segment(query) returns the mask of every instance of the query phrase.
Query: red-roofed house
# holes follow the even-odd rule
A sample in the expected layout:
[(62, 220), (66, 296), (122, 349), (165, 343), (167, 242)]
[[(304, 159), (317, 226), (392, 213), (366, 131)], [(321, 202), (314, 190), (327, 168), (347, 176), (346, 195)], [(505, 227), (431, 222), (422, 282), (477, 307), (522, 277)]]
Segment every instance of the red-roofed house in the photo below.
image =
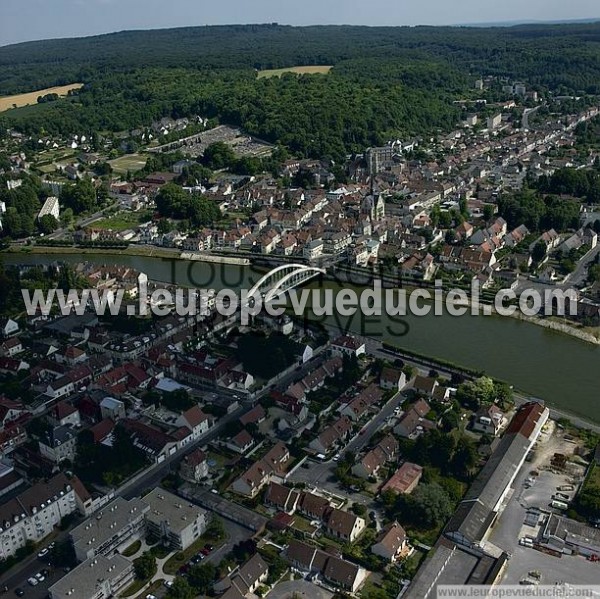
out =
[(61, 401), (53, 407), (48, 416), (50, 422), (56, 426), (66, 426), (64, 425), (80, 426), (81, 422), (79, 411), (76, 407), (67, 401)]
[(19, 420), (28, 413), (24, 405), (20, 402), (12, 400), (3, 396), (0, 399), (0, 431)]
[(102, 444), (111, 445), (110, 439), (115, 428), (115, 424), (110, 418), (106, 418), (90, 428), (89, 430), (92, 434), (93, 438), (93, 442), (97, 444)]
[(357, 357), (366, 353), (366, 347), (365, 343), (352, 336), (340, 336), (331, 343), (331, 346), (333, 353), (341, 356), (347, 355), (348, 356), (355, 356)]
[(210, 429), (210, 417), (204, 413), (200, 407), (196, 405), (185, 412), (178, 418), (177, 423), (178, 426), (187, 426), (192, 431), (192, 435), (194, 440), (198, 439)]
[(182, 460), (180, 467), (180, 474), (182, 478), (191, 482), (196, 483), (208, 476), (209, 470), (208, 462), (206, 454), (201, 449), (196, 449)]
[(385, 484), (381, 489), (381, 493), (390, 490), (400, 494), (410, 494), (417, 486), (422, 476), (423, 470), (421, 466), (409, 462), (405, 462)]
[(226, 447), (235, 452), (243, 455), (252, 448), (254, 444), (254, 440), (250, 434), (245, 428), (224, 444), (227, 446)]
[(407, 556), (410, 552), (410, 548), (405, 531), (401, 525), (397, 522), (393, 522), (383, 529), (377, 538), (376, 542), (371, 548), (372, 553), (381, 557), (392, 563)]

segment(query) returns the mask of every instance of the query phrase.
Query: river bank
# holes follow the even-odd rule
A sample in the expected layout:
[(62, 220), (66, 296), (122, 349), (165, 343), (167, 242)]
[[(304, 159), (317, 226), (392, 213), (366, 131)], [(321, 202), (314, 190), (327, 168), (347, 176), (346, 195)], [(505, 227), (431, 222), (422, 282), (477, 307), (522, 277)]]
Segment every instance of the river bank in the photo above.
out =
[(126, 248), (121, 249), (107, 248), (82, 248), (69, 246), (65, 247), (59, 246), (42, 246), (34, 245), (30, 246), (20, 245), (13, 245), (0, 253), (6, 255), (24, 256), (29, 255), (35, 256), (60, 255), (78, 256), (79, 255), (94, 256), (98, 255), (119, 257), (122, 256), (135, 256), (153, 258), (161, 258), (180, 259), (181, 250), (174, 248), (158, 248), (154, 246), (131, 245)]
[[(512, 318), (566, 335), (596, 346), (600, 346), (600, 326), (594, 333), (583, 330), (573, 323), (568, 323), (565, 319), (561, 322), (556, 319), (527, 316), (517, 309), (511, 314), (500, 314), (496, 309), (493, 302), (485, 297), (485, 290), (480, 290), (481, 294), (478, 301), (478, 313), (482, 316), (489, 316), (493, 315), (502, 318)], [(425, 289), (433, 295), (435, 288), (433, 282), (427, 281), (419, 281), (403, 278), (398, 280), (391, 276), (378, 272), (373, 274), (351, 267), (340, 269), (335, 267), (332, 279), (339, 284), (345, 283), (357, 288), (372, 287), (375, 279), (382, 281), (384, 287), (392, 289), (398, 287), (410, 293), (419, 289)], [(470, 290), (462, 286), (461, 290), (467, 292), (467, 300), (463, 302), (454, 301), (454, 305), (458, 307), (465, 306), (470, 312), (473, 308), (473, 303), (469, 294)], [(441, 295), (445, 303), (448, 295), (448, 290), (441, 289)]]
[[(468, 367), (477, 372), (485, 372), (495, 378), (507, 381), (531, 396), (542, 398), (555, 409), (568, 411), (578, 417), (600, 423), (600, 398), (598, 394), (598, 365), (600, 361), (600, 346), (560, 332), (519, 319), (494, 316), (453, 316), (445, 312), (441, 315), (390, 317), (385, 314), (380, 317), (367, 317), (359, 313), (352, 317), (315, 317), (308, 308), (307, 313), (313, 321), (326, 322), (352, 334), (367, 336), (393, 343), (403, 349)], [(170, 252), (167, 256), (89, 255), (85, 259), (98, 264), (112, 264), (125, 265), (147, 274), (149, 279), (173, 285), (206, 289), (250, 289), (265, 272), (252, 265), (246, 267), (180, 260)], [(50, 264), (60, 260), (72, 264), (82, 261), (81, 254), (30, 254), (17, 252), (1, 254), (5, 264)], [(329, 286), (335, 283), (315, 281), (310, 286)], [(351, 286), (343, 283), (340, 288)]]
[[(13, 246), (2, 252), (8, 254), (56, 255), (61, 254), (80, 255), (131, 256), (154, 258), (163, 258), (185, 262), (204, 262), (208, 264), (238, 266), (250, 266), (255, 263), (250, 259), (191, 252), (182, 252), (176, 248), (158, 248), (154, 246), (132, 245), (122, 250), (49, 246)], [(596, 335), (578, 328), (574, 325), (549, 319), (527, 316), (517, 310), (509, 317), (554, 331), (600, 347), (600, 327)], [(331, 277), (327, 277), (327, 281), (341, 285), (347, 283), (355, 287), (369, 287), (372, 283), (372, 277), (369, 273), (354, 270), (348, 271), (359, 279), (349, 278), (345, 281), (340, 278), (338, 268)], [(414, 283), (403, 281), (401, 286), (408, 292), (423, 288)], [(506, 315), (499, 315), (490, 302), (480, 302), (491, 308), (491, 313), (506, 319)], [(384, 284), (398, 283), (383, 276)], [(471, 308), (470, 299), (464, 306)], [(443, 291), (444, 301), (447, 296), (447, 292)]]

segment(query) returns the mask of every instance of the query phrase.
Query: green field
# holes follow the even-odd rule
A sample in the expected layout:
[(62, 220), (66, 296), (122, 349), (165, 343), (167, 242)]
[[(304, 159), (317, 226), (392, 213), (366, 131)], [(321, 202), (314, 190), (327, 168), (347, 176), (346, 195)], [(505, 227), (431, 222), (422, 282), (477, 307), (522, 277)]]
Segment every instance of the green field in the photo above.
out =
[[(91, 226), (97, 229), (103, 229), (117, 231), (122, 231), (137, 227), (140, 223), (140, 217), (146, 217), (148, 213), (140, 214), (129, 212), (124, 212), (114, 216), (106, 218), (93, 222)], [(141, 220), (148, 220), (144, 218)]]
[(133, 172), (137, 171), (143, 168), (147, 161), (147, 157), (139, 154), (129, 154), (109, 161), (109, 163), (113, 169), (114, 173), (121, 175), (125, 175), (128, 171)]
[(281, 77), (284, 73), (307, 74), (328, 74), (333, 67), (334, 66), (318, 65), (312, 66), (303, 66), (286, 68), (263, 70), (258, 72), (258, 78)]

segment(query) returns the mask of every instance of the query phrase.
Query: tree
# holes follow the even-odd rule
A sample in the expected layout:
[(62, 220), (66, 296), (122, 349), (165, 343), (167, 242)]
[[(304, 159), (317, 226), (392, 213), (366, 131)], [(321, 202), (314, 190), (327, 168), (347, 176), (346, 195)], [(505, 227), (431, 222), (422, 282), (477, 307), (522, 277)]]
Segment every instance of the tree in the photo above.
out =
[(174, 580), (173, 586), (170, 588), (166, 596), (169, 599), (194, 599), (196, 593), (192, 586), (185, 579), (177, 576)]
[(191, 568), (188, 574), (188, 580), (191, 586), (199, 593), (206, 594), (211, 589), (215, 579), (217, 571), (216, 567), (212, 564), (198, 564)]
[(484, 220), (489, 223), (492, 219), (494, 215), (495, 211), (495, 207), (493, 205), (489, 204), (485, 204), (484, 207), (483, 213), (484, 217)]
[(52, 215), (46, 214), (39, 219), (38, 224), (41, 232), (45, 234), (49, 234), (53, 232), (58, 228), (59, 224), (56, 218)]
[(495, 399), (495, 385), (492, 379), (488, 377), (482, 377), (474, 381), (469, 381), (459, 386), (457, 390), (456, 397), (460, 404), (468, 409), (477, 410), (482, 403), (492, 403)]
[(543, 261), (547, 254), (547, 245), (542, 241), (538, 241), (535, 245), (532, 251), (532, 258), (534, 262), (538, 264)]
[(74, 214), (72, 208), (68, 208), (64, 210), (63, 211), (60, 217), (60, 221), (62, 226), (66, 228), (72, 225), (72, 224), (74, 220)]
[(69, 208), (71, 208), (74, 214), (79, 214), (90, 211), (97, 206), (97, 196), (95, 187), (90, 179), (86, 178), (72, 184), (64, 185), (61, 195), (61, 202)]
[(204, 152), (203, 163), (204, 165), (213, 170), (220, 170), (228, 167), (235, 163), (236, 159), (235, 152), (231, 146), (223, 142), (217, 142), (208, 146)]
[(474, 442), (465, 437), (461, 437), (457, 444), (456, 450), (451, 461), (450, 468), (455, 475), (456, 476), (462, 479), (468, 478), (478, 462), (478, 454)]
[(207, 528), (206, 532), (206, 536), (214, 540), (219, 540), (225, 537), (225, 528), (223, 523), (221, 519), (216, 516), (213, 516)]
[(158, 222), (157, 228), (157, 232), (161, 235), (164, 235), (170, 233), (173, 229), (173, 225), (168, 219), (164, 218)]
[(589, 268), (588, 275), (588, 279), (591, 284), (595, 283), (599, 281), (600, 281), (600, 264), (594, 264)]
[(134, 561), (134, 569), (136, 577), (141, 580), (148, 580), (156, 573), (157, 569), (156, 559), (150, 552), (146, 552)]
[(420, 523), (426, 529), (442, 526), (452, 514), (454, 510), (453, 505), (446, 491), (437, 483), (419, 485), (415, 490), (411, 496), (412, 500), (411, 502), (414, 513), (414, 523)]

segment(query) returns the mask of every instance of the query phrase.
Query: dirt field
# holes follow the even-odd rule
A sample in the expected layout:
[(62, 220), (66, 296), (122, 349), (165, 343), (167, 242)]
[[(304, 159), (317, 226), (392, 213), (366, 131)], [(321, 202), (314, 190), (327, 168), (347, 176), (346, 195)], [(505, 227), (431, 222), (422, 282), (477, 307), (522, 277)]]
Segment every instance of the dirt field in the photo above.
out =
[(262, 78), (279, 77), (285, 73), (308, 74), (328, 74), (333, 67), (334, 66), (303, 66), (287, 68), (258, 71), (258, 78)]
[(80, 83), (48, 88), (27, 93), (8, 96), (0, 97), (0, 112), (16, 107), (21, 107), (37, 103), (37, 98), (51, 93), (57, 94), (60, 96), (66, 96), (69, 91), (80, 88), (84, 85)]

